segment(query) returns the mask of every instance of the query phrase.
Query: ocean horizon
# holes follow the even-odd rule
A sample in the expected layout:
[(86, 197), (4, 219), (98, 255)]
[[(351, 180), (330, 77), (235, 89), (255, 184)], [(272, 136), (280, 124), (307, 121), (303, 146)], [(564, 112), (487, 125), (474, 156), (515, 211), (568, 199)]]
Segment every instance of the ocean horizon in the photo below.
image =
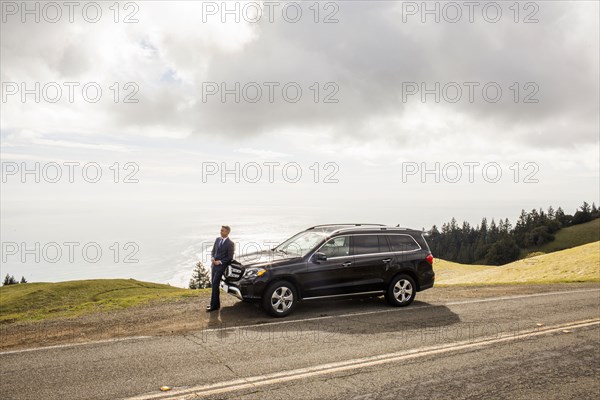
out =
[[(210, 251), (222, 224), (230, 225), (232, 229), (230, 237), (236, 245), (236, 256), (270, 248), (311, 225), (311, 218), (286, 215), (250, 216), (227, 218), (215, 217), (198, 221), (202, 216), (188, 217), (194, 213), (178, 213), (148, 218), (123, 214), (118, 217), (109, 217), (100, 213), (90, 215), (55, 213), (41, 215), (34, 213), (17, 213), (3, 219), (2, 230), (3, 241), (2, 268), (2, 278), (8, 274), (13, 275), (19, 281), (22, 275), (30, 282), (54, 282), (90, 279), (129, 278), (187, 288), (196, 264), (201, 260), (208, 269), (210, 265)], [(61, 226), (60, 233), (51, 227)], [(96, 257), (98, 249), (102, 255)], [(122, 222), (119, 227), (115, 220)]]

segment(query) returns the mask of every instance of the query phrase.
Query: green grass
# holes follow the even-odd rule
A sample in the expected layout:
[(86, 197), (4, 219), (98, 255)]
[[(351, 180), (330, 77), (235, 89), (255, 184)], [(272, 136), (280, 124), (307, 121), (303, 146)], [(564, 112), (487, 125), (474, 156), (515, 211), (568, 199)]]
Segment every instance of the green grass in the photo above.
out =
[(526, 257), (528, 253), (537, 252), (549, 253), (575, 247), (585, 244), (600, 241), (600, 218), (598, 218), (589, 222), (564, 228), (558, 231), (555, 235), (555, 240), (538, 247), (522, 250), (520, 259)]
[(111, 311), (130, 307), (155, 301), (166, 301), (184, 298), (201, 296), (211, 289), (192, 290), (173, 287), (169, 285), (139, 281), (132, 279), (96, 279), (94, 280), (80, 280), (51, 283), (42, 282), (10, 285), (0, 287), (0, 323), (6, 323), (20, 321), (33, 321), (51, 318), (65, 318), (74, 317), (98, 311)]
[(600, 282), (600, 241), (580, 246), (547, 254), (540, 255), (520, 260), (502, 266), (466, 265), (437, 259), (434, 264), (434, 270), (436, 274), (436, 285), (472, 285), (534, 283), (589, 282)]

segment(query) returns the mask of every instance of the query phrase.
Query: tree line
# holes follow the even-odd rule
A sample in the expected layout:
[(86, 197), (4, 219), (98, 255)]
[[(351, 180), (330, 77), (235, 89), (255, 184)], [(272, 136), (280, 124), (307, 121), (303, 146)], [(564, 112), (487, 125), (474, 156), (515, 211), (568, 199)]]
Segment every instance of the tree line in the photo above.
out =
[(26, 283), (27, 283), (27, 281), (23, 275), (20, 281), (17, 281), (13, 275), (11, 275), (7, 274), (5, 277), (2, 285), (5, 286), (13, 284)]
[(594, 202), (591, 207), (588, 202), (584, 202), (573, 215), (566, 214), (560, 206), (555, 210), (551, 205), (547, 211), (533, 209), (529, 212), (522, 210), (518, 220), (513, 228), (508, 218), (496, 222), (493, 218), (489, 224), (487, 219), (483, 218), (480, 224), (474, 227), (465, 221), (460, 226), (454, 217), (449, 222), (443, 224), (440, 231), (435, 224), (430, 231), (428, 241), (431, 251), (435, 256), (446, 260), (467, 264), (501, 265), (518, 260), (521, 250), (543, 245), (554, 240), (556, 232), (565, 227), (584, 223), (600, 217), (599, 212)]

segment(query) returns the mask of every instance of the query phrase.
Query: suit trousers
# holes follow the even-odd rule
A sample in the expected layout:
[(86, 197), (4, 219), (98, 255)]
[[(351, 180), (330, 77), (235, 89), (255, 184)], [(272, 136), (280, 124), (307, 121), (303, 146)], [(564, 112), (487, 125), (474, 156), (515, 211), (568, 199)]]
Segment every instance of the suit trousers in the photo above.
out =
[(226, 267), (223, 265), (214, 265), (213, 263), (211, 271), (211, 295), (210, 308), (220, 308), (220, 282)]

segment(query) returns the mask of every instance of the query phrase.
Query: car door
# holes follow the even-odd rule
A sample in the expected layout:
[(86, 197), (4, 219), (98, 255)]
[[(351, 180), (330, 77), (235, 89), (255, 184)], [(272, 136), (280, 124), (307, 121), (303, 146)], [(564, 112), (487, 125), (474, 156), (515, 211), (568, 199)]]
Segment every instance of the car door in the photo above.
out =
[(350, 237), (346, 235), (331, 238), (316, 251), (326, 255), (328, 259), (317, 261), (314, 255), (307, 263), (306, 271), (302, 278), (303, 298), (336, 295), (348, 293), (349, 287), (352, 280), (348, 268), (352, 266), (353, 257), (350, 254)]
[[(388, 239), (391, 249), (394, 253), (393, 259), (391, 265), (391, 273), (395, 274), (395, 272), (409, 270), (419, 275), (419, 272), (417, 268), (418, 261), (424, 259), (428, 252), (427, 250), (422, 249), (420, 245), (416, 242), (412, 236), (405, 234), (389, 234)], [(422, 257), (417, 256), (422, 253)]]
[(353, 288), (353, 292), (365, 292), (385, 290), (384, 284), (386, 272), (389, 270), (389, 265), (392, 260), (391, 254), (388, 242), (384, 234), (355, 234), (352, 238), (351, 254), (354, 256), (352, 272), (354, 277)]

